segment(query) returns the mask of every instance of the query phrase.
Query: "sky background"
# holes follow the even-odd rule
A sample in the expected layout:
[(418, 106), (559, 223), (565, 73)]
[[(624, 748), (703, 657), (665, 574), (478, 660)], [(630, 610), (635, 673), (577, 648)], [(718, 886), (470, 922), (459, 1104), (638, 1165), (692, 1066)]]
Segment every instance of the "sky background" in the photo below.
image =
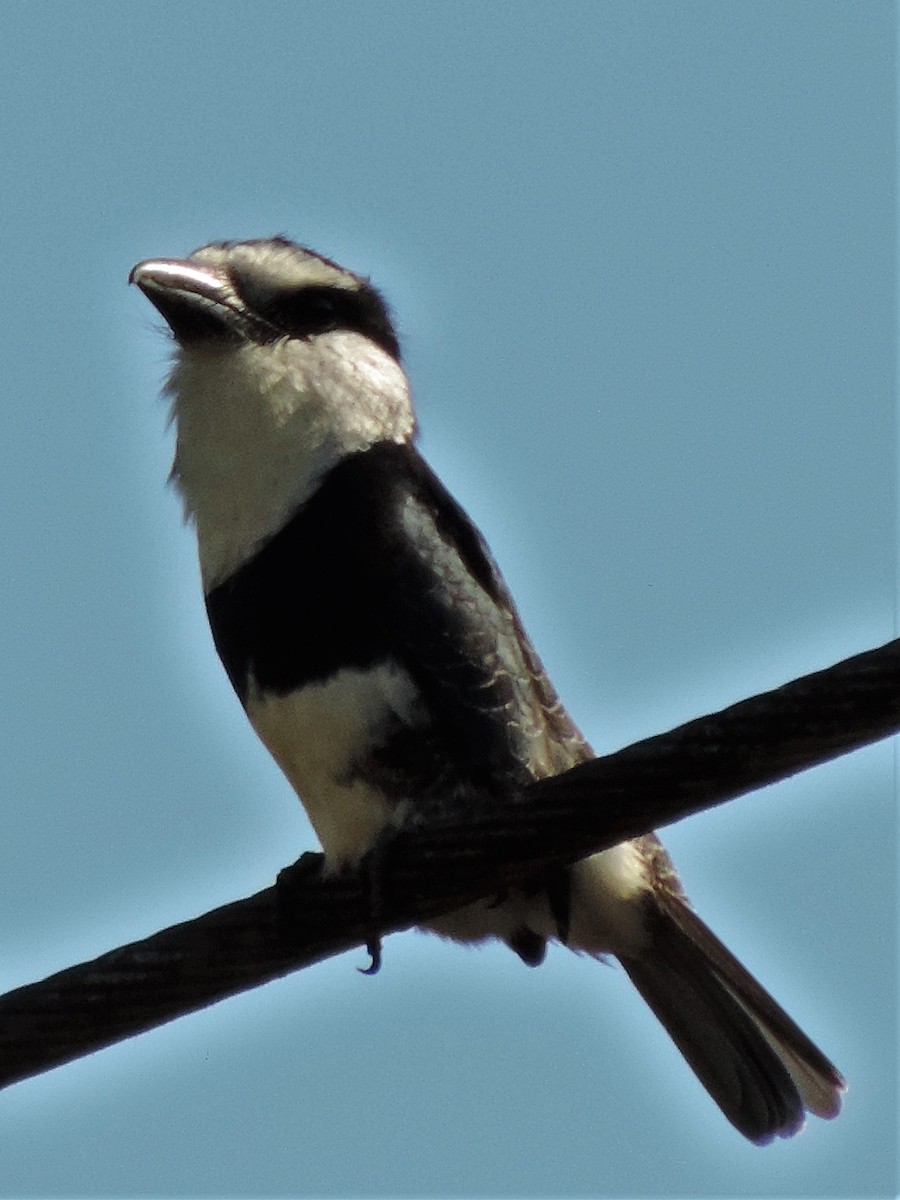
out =
[[(314, 841), (299, 804), (250, 731), (214, 654), (204, 616), (192, 537), (165, 482), (173, 444), (159, 392), (169, 351), (152, 308), (125, 280), (137, 259), (181, 255), (209, 240), (285, 233), (372, 277), (393, 303), (418, 401), (426, 455), (487, 535), (562, 696), (599, 751), (611, 750), (886, 641), (894, 631), (895, 342), (894, 5), (880, 1), (593, 3), (6, 3), (0, 8), (0, 231), (4, 425), (0, 442), (2, 829), (0, 840), (0, 989), (7, 990), (261, 888)], [(356, 951), (0, 1093), (0, 1194), (7, 1196), (894, 1196), (896, 1188), (896, 878), (892, 747), (885, 743), (670, 829), (665, 836), (700, 912), (845, 1072), (851, 1087), (842, 1117), (763, 1150), (744, 1143), (716, 1111), (621, 972), (555, 950), (536, 972), (499, 947), (468, 951), (413, 932), (389, 939), (380, 976), (362, 978)]]

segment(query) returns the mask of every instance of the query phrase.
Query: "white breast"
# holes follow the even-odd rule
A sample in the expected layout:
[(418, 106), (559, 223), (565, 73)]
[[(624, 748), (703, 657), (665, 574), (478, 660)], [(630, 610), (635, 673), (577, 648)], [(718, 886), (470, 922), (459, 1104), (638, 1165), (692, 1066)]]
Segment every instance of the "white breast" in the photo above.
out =
[(307, 340), (288, 339), (262, 346), (180, 348), (168, 385), (178, 432), (173, 477), (196, 524), (204, 589), (206, 593), (229, 576), (313, 494), (325, 474), (345, 458), (382, 440), (404, 442), (413, 435), (414, 424), (407, 378), (394, 358), (359, 333), (338, 330)]
[(247, 712), (256, 731), (298, 793), (323, 848), (329, 869), (357, 861), (371, 846), (378, 833), (389, 821), (402, 819), (404, 804), (388, 801), (382, 792), (366, 780), (366, 773), (355, 770), (382, 743), (393, 726), (421, 723), (423, 717), (418, 702), (418, 692), (409, 676), (397, 665), (383, 665), (367, 670), (345, 668), (326, 681), (285, 695), (261, 692), (251, 684)]

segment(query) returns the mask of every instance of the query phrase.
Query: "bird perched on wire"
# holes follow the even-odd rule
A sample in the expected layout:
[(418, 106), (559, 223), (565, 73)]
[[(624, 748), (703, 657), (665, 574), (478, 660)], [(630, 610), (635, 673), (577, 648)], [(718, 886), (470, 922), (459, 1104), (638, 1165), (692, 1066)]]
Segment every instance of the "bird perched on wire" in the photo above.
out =
[[(565, 710), (532, 647), (505, 584), (481, 536), (415, 448), (416, 422), (395, 328), (385, 302), (368, 280), (297, 244), (277, 238), (207, 244), (184, 259), (153, 259), (137, 264), (130, 276), (166, 319), (176, 342), (175, 363), (168, 382), (178, 434), (173, 476), (196, 530), (206, 604), (216, 648), (253, 727), (299, 795), (321, 842), (328, 871), (356, 866), (384, 833), (430, 802), (454, 804), (461, 813), (487, 795), (508, 793), (594, 757), (591, 749)], [(651, 834), (613, 847), (496, 898), (481, 901), (431, 923), (436, 933), (468, 943), (499, 937), (528, 965), (539, 965), (552, 938), (591, 956), (614, 955), (725, 1115), (745, 1137), (761, 1143), (799, 1131), (807, 1111), (828, 1118), (838, 1113), (844, 1080), (830, 1062), (693, 912), (661, 841)]]

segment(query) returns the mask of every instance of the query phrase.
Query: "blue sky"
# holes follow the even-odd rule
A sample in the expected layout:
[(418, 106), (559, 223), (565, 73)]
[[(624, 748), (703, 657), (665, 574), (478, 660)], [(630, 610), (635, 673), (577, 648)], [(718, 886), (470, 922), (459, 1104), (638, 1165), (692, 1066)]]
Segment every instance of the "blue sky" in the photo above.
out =
[[(313, 841), (299, 804), (252, 736), (214, 655), (204, 618), (192, 537), (165, 482), (173, 446), (159, 392), (169, 351), (148, 303), (124, 281), (137, 259), (181, 254), (210, 239), (286, 233), (372, 277), (394, 304), (419, 405), (425, 453), (486, 533), (561, 694), (598, 749), (610, 750), (895, 637), (894, 5), (870, 1), (503, 3), (8, 3), (0, 49), (0, 191), (5, 418), (0, 464), (4, 836), (0, 840), (0, 988), (6, 990), (260, 888)], [(891, 746), (881, 745), (666, 832), (696, 907), (845, 1072), (852, 1086), (841, 1119), (764, 1150), (744, 1144), (715, 1111), (621, 972), (556, 952), (535, 972), (498, 947), (470, 952), (414, 933), (390, 939), (379, 977), (360, 977), (356, 952), (0, 1093), (0, 1194), (12, 1196), (888, 1196), (896, 1192), (895, 837)]]

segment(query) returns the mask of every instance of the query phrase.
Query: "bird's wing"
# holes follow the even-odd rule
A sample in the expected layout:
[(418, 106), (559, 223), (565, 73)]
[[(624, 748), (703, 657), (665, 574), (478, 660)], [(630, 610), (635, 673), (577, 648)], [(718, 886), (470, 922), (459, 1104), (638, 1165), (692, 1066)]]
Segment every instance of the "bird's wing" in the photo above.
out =
[(408, 447), (389, 447), (372, 467), (381, 477), (369, 492), (380, 496), (383, 506), (369, 544), (380, 561), (371, 563), (370, 575), (384, 587), (378, 614), (396, 654), (418, 686), (439, 727), (458, 739), (461, 761), (481, 764), (486, 780), (502, 787), (553, 774), (592, 755), (583, 738), (562, 706), (523, 628), (515, 606), (479, 532), (416, 451)]

